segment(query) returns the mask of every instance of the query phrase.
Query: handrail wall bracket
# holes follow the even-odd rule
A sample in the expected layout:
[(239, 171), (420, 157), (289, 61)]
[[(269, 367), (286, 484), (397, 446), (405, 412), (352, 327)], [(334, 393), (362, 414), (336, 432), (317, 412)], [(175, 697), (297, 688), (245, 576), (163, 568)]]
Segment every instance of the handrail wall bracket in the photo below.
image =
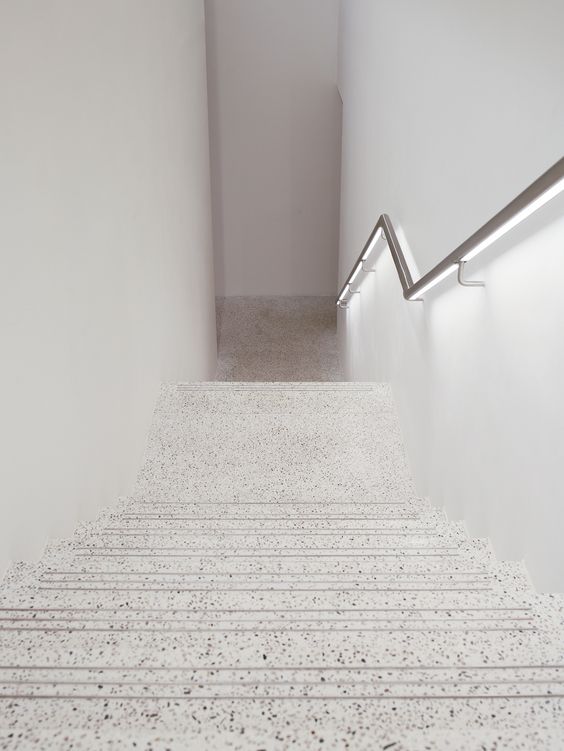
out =
[(464, 272), (467, 261), (458, 261), (458, 267), (457, 280), (459, 285), (465, 287), (485, 287), (485, 283), (483, 281), (465, 280), (464, 277)]

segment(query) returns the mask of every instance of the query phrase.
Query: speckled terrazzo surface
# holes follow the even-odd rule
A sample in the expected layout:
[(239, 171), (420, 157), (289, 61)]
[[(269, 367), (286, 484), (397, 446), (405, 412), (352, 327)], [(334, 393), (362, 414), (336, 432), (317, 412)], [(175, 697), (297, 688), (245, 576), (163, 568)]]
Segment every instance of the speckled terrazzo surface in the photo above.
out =
[(342, 379), (338, 355), (335, 297), (291, 297), (229, 297), (216, 299), (216, 312), (218, 347), (218, 363), (216, 379), (222, 381), (338, 381)]
[(102, 511), (95, 521), (80, 524), (71, 538), (51, 541), (39, 564), (14, 563), (0, 589), (0, 749), (11, 749), (278, 750), (339, 749), (417, 751), (426, 749), (531, 751), (564, 748), (564, 610), (562, 597), (535, 594), (520, 563), (497, 562), (487, 541), (467, 538), (464, 529), (417, 497), (407, 467), (391, 395), (385, 385), (324, 383), (210, 384), (163, 386), (144, 460), (133, 495)]

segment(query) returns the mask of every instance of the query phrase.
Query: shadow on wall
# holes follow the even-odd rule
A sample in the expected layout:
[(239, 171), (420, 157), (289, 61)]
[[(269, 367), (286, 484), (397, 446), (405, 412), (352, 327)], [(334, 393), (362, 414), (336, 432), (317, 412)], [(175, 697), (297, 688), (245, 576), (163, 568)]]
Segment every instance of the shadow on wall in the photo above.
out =
[[(469, 265), (467, 279), (484, 279), (486, 288), (460, 289), (452, 277), (418, 303), (405, 303), (389, 253), (382, 254), (347, 312), (338, 313), (343, 336), (342, 363), (348, 377), (361, 380), (388, 380), (392, 384), (417, 487), (456, 519), (465, 519), (471, 534), (491, 537), (499, 558), (524, 559), (538, 588), (564, 591), (562, 471), (564, 464), (564, 346), (564, 304), (560, 282), (564, 273), (563, 195), (528, 220), (526, 234), (519, 227)], [(533, 2), (512, 3), (511, 24), (507, 24), (507, 4), (476, 0), (471, 3), (448, 3), (438, 0), (423, 3), (361, 0), (342, 3), (339, 79), (344, 105), (341, 199), (340, 282), (344, 280), (379, 214), (385, 211), (413, 245), (412, 252), (422, 273), (430, 269), (563, 156), (564, 90), (562, 86), (564, 5), (558, 0), (544, 1), (541, 14)]]
[(218, 365), (216, 381), (342, 381), (338, 358), (335, 297), (222, 297), (216, 299), (216, 310), (218, 349)]
[(406, 303), (389, 252), (382, 253), (375, 261), (376, 274), (368, 275), (348, 310), (339, 312), (339, 332), (347, 377), (353, 380), (386, 380), (392, 383), (412, 468), (420, 492), (445, 509), (452, 519), (464, 519), (472, 535), (491, 537), (499, 558), (524, 560), (537, 587), (546, 591), (564, 591), (564, 552), (560, 541), (564, 512), (561, 500), (561, 475), (564, 462), (564, 402), (561, 391), (564, 380), (564, 351), (561, 346), (564, 306), (558, 285), (564, 271), (562, 248), (564, 240), (563, 199), (557, 199), (473, 262), (468, 276), (485, 280), (485, 288), (463, 289), (451, 278), (426, 295), (423, 303)]

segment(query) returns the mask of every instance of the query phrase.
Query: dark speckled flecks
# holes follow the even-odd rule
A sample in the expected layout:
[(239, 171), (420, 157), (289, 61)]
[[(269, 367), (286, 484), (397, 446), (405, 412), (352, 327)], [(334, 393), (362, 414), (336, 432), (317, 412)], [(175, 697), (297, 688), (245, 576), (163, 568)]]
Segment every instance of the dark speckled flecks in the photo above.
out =
[(535, 594), (522, 564), (497, 561), (487, 540), (468, 538), (462, 524), (449, 522), (441, 511), (418, 498), (410, 475), (389, 387), (381, 384), (297, 383), (164, 385), (157, 406), (144, 463), (132, 495), (101, 511), (96, 521), (80, 523), (71, 539), (50, 541), (40, 563), (14, 563), (0, 589), (0, 748), (55, 750), (141, 749), (145, 751), (223, 749), (231, 751), (337, 749), (541, 751), (564, 749), (564, 610), (561, 596)]

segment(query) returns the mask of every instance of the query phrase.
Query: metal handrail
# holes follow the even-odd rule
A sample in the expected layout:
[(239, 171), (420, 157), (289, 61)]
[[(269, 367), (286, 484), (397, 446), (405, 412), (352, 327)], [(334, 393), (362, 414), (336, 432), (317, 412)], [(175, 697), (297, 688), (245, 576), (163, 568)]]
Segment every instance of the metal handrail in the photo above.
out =
[(415, 282), (391, 221), (387, 214), (381, 214), (337, 298), (337, 306), (346, 308), (352, 294), (358, 292), (353, 287), (358, 275), (367, 271), (364, 266), (380, 238), (385, 239), (393, 259), (403, 291), (404, 298), (409, 301), (421, 300), (422, 295), (452, 273), (458, 272), (458, 279), (463, 286), (476, 286), (481, 283), (462, 282), (461, 276), (464, 264), (502, 236), (547, 202), (564, 190), (564, 156), (493, 217), (428, 272)]

